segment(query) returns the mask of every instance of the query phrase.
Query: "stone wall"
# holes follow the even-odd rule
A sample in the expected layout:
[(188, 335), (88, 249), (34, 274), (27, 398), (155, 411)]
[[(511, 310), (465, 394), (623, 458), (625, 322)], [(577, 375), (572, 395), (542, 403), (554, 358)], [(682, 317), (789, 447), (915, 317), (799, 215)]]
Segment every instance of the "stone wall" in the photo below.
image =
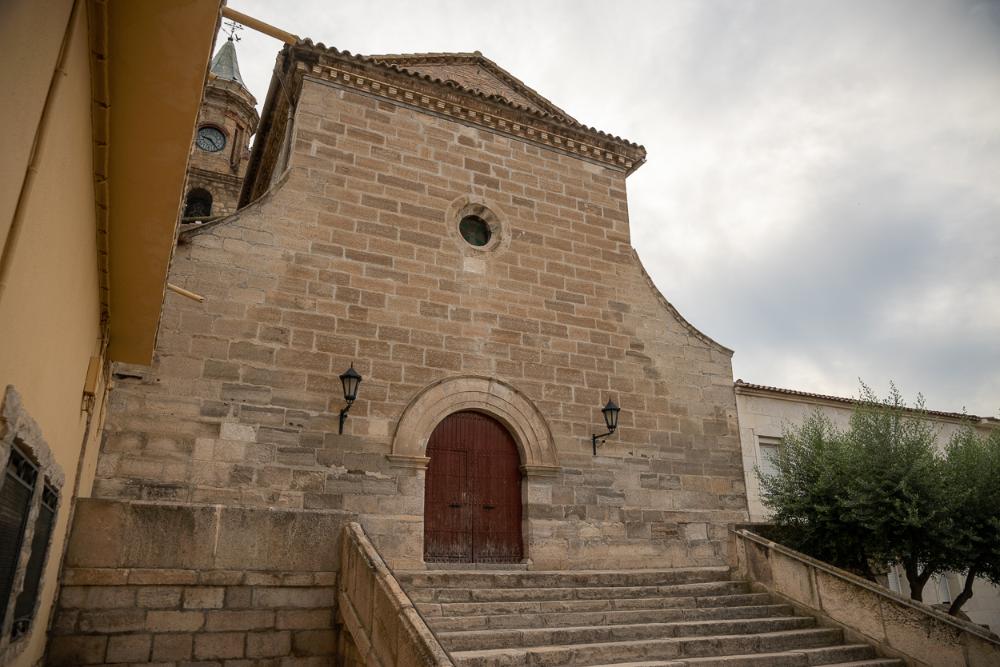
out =
[(989, 667), (1000, 664), (1000, 640), (986, 629), (943, 613), (925, 604), (905, 598), (871, 582), (768, 540), (745, 528), (739, 527), (732, 532), (734, 543), (732, 558), (733, 569), (743, 578), (756, 583), (808, 614), (842, 628), (848, 641), (868, 643), (875, 646), (880, 655), (901, 659), (910, 667)]
[(204, 667), (236, 664), (261, 667), (273, 665), (278, 656), (287, 667), (312, 667), (329, 664), (337, 648), (336, 595), (342, 528), (352, 517), (347, 513), (241, 509), (202, 505), (162, 504), (80, 499), (76, 511), (46, 663), (55, 666), (126, 663), (189, 664), (191, 660)]
[(342, 542), (341, 571), (338, 601), (338, 620), (344, 629), (338, 649), (339, 664), (345, 667), (363, 667), (367, 665), (379, 665), (385, 667), (453, 667), (453, 663), (371, 543), (358, 523), (350, 523), (345, 528)]
[[(654, 288), (630, 245), (624, 172), (496, 132), (487, 131), (307, 77), (297, 98), (288, 174), (267, 197), (180, 245), (169, 280), (207, 297), (204, 304), (167, 297), (154, 366), (148, 371), (121, 369), (116, 380), (95, 489), (96, 496), (267, 507), (330, 508), (354, 511), (393, 567), (422, 567), (423, 479), (420, 456), (392, 457), (398, 437), (425, 443), (429, 433), (399, 433), (406, 407), (443, 379), (481, 379), (536, 411), (555, 461), (532, 460), (540, 443), (519, 441), (525, 465), (525, 545), (533, 567), (714, 565), (726, 560), (726, 524), (747, 516), (729, 352), (691, 327)], [(352, 363), (365, 378), (342, 437), (335, 434), (342, 391), (337, 376)], [(457, 231), (460, 216), (471, 210), (491, 219), (495, 240), (484, 250), (470, 246)], [(595, 457), (591, 455), (590, 433), (604, 431), (599, 409), (611, 396), (622, 406), (620, 428)], [(467, 404), (512, 424), (488, 400)]]

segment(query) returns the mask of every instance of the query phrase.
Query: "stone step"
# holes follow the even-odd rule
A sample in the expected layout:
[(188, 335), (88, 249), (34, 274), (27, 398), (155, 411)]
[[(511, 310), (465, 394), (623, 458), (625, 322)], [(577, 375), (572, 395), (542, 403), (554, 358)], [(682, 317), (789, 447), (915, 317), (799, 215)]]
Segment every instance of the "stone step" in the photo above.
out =
[[(766, 653), (677, 659), (671, 660), (616, 663), (606, 663), (592, 667), (812, 667), (816, 666), (833, 667), (904, 667), (901, 660), (874, 658), (874, 650), (868, 645), (848, 645), (789, 651), (778, 653)], [(854, 655), (857, 659), (850, 662), (838, 662), (845, 655)]]
[(400, 572), (396, 576), (406, 589), (427, 588), (476, 588), (481, 589), (504, 588), (556, 588), (579, 587), (641, 587), (724, 581), (730, 581), (729, 567), (698, 567), (651, 570), (629, 570), (527, 571), (437, 570)]
[(403, 585), (413, 602), (502, 602), (554, 600), (571, 600), (641, 598), (720, 595), (750, 592), (747, 582), (721, 581), (700, 583), (648, 586), (596, 586), (517, 588), (417, 588)]
[(872, 659), (877, 657), (873, 647), (866, 644), (842, 644), (840, 645), (807, 649), (800, 651), (806, 656), (808, 665), (828, 665), (839, 663)]
[(552, 628), (538, 628), (503, 630), (473, 630), (436, 633), (444, 649), (452, 652), (501, 648), (516, 646), (522, 647), (568, 645), (584, 643), (615, 642), (676, 637), (735, 635), (750, 635), (810, 628), (815, 626), (816, 620), (810, 617), (776, 617), (765, 618), (664, 623), (652, 623)]
[(793, 608), (788, 605), (773, 604), (767, 605), (693, 608), (655, 609), (614, 611), (527, 613), (495, 615), (432, 617), (427, 618), (428, 625), (434, 632), (443, 632), (482, 629), (505, 629), (547, 627), (590, 626), (681, 621), (715, 620), (749, 618), (761, 618), (777, 616), (794, 616)]
[(736, 593), (727, 595), (683, 596), (652, 598), (636, 598), (581, 600), (554, 600), (550, 601), (445, 603), (423, 602), (414, 601), (418, 610), (424, 618), (502, 615), (590, 612), (628, 610), (685, 609), (708, 607), (765, 605), (772, 602), (767, 593)]
[[(795, 650), (778, 653), (763, 653), (755, 654), (692, 658), (672, 660), (617, 663), (609, 663), (593, 667), (813, 667), (817, 666), (832, 667), (842, 667), (849, 665), (880, 667), (904, 667), (901, 661), (875, 658), (875, 651), (870, 645), (847, 645)], [(840, 662), (844, 660), (851, 662)]]
[(675, 660), (711, 656), (733, 656), (761, 653), (775, 653), (804, 648), (826, 646), (838, 643), (842, 640), (841, 630), (832, 628), (811, 628), (807, 629), (763, 633), (748, 635), (730, 635), (636, 640), (565, 645), (459, 651), (450, 652), (454, 663), (461, 667), (508, 667), (521, 666), (544, 667), (597, 665), (642, 660)]

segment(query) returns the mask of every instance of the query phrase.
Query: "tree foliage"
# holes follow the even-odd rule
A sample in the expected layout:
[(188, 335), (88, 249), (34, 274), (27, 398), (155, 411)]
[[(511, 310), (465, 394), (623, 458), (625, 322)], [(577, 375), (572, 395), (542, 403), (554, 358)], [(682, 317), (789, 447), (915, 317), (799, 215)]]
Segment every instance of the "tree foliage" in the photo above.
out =
[(948, 492), (942, 472), (942, 462), (936, 446), (937, 432), (924, 413), (923, 399), (919, 396), (914, 410), (909, 409), (897, 388), (892, 386), (888, 397), (881, 400), (866, 386), (862, 385), (861, 398), (852, 416), (846, 446), (853, 456), (852, 474), (844, 501), (847, 513), (863, 534), (864, 552), (869, 561), (883, 566), (895, 563), (902, 565), (910, 584), (912, 597), (921, 601), (923, 588), (932, 575), (945, 570), (947, 553), (953, 540), (952, 519), (949, 509)]
[(779, 538), (790, 546), (820, 559), (865, 576), (872, 577), (864, 551), (863, 536), (846, 511), (846, 489), (850, 482), (853, 465), (845, 437), (827, 417), (817, 410), (798, 428), (785, 429), (778, 456), (773, 462), (775, 474), (769, 476), (757, 471), (761, 479), (762, 500), (772, 510), (772, 519), (778, 528)]
[[(955, 570), (998, 581), (1000, 553), (1000, 431), (985, 440), (968, 427), (953, 439), (945, 458), (936, 446), (937, 431), (925, 413), (922, 398), (910, 409), (894, 385), (886, 399), (880, 399), (864, 384), (847, 430), (839, 430), (818, 409), (800, 425), (786, 429), (773, 476), (760, 474), (762, 497), (783, 540), (792, 547), (873, 580), (875, 571), (896, 563), (904, 567), (914, 600), (921, 600), (923, 588), (933, 574)], [(955, 614), (968, 595), (953, 605)], [(971, 596), (971, 578), (967, 587)]]
[(972, 584), (977, 576), (1000, 586), (1000, 430), (995, 430), (987, 437), (978, 434), (970, 427), (966, 427), (954, 436), (948, 446), (945, 467), (945, 480), (951, 491), (951, 508), (956, 539), (949, 561), (950, 568), (967, 574), (962, 592), (954, 600), (948, 612), (954, 614), (972, 597)]

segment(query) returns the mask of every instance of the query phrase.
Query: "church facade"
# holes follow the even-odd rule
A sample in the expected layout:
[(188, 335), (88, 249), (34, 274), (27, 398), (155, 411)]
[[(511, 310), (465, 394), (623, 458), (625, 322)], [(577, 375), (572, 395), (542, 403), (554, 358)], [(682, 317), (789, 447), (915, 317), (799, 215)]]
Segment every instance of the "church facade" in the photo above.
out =
[[(790, 600), (851, 628), (858, 600), (842, 605), (844, 579), (817, 575), (770, 543), (732, 526), (749, 518), (730, 351), (690, 325), (653, 285), (630, 242), (626, 178), (646, 159), (643, 147), (583, 125), (478, 52), (361, 57), (312, 43), (233, 12), (285, 41), (258, 124), (229, 40), (215, 57), (192, 143), (177, 240), (152, 365), (114, 363), (91, 493), (76, 496), (44, 663), (59, 666), (122, 664), (315, 667), (319, 665), (590, 664), (727, 655), (727, 663), (780, 659), (828, 664), (883, 655), (926, 654), (926, 643), (912, 643), (913, 611), (875, 594), (901, 636), (850, 635), (773, 602)], [(961, 633), (945, 618), (949, 641), (934, 640), (936, 655), (970, 655), (992, 641)], [(809, 607), (817, 590), (828, 606)]]
[[(117, 370), (93, 496), (112, 500), (345, 513), (358, 518), (387, 561), (396, 568), (421, 568), (430, 562), (516, 562), (537, 569), (725, 564), (728, 525), (747, 516), (729, 351), (694, 328), (658, 293), (630, 244), (626, 177), (645, 160), (644, 148), (581, 124), (479, 53), (360, 57), (304, 41), (281, 52), (246, 175), (239, 212), (221, 220), (184, 226), (169, 281), (206, 298), (203, 303), (171, 297), (164, 308), (153, 367)], [(341, 433), (339, 413), (345, 404), (340, 375), (351, 366), (363, 377)], [(607, 431), (601, 410), (609, 400), (621, 406), (616, 431), (602, 441), (591, 438)]]

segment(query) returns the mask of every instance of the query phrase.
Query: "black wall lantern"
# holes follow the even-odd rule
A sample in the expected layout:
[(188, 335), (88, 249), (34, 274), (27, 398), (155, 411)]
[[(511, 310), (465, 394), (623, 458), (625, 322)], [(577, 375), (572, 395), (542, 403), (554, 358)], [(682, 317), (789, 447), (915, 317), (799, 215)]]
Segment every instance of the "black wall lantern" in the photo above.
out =
[(620, 407), (609, 398), (609, 400), (605, 407), (601, 410), (605, 421), (608, 432), (600, 435), (592, 434), (593, 456), (597, 455), (598, 440), (600, 439), (603, 446), (606, 437), (614, 433), (617, 429)]
[(347, 418), (349, 410), (356, 399), (358, 390), (362, 377), (353, 367), (353, 362), (349, 369), (339, 376), (343, 389), (344, 399), (347, 403), (346, 407), (342, 408), (339, 414), (339, 434), (343, 433), (344, 424)]

